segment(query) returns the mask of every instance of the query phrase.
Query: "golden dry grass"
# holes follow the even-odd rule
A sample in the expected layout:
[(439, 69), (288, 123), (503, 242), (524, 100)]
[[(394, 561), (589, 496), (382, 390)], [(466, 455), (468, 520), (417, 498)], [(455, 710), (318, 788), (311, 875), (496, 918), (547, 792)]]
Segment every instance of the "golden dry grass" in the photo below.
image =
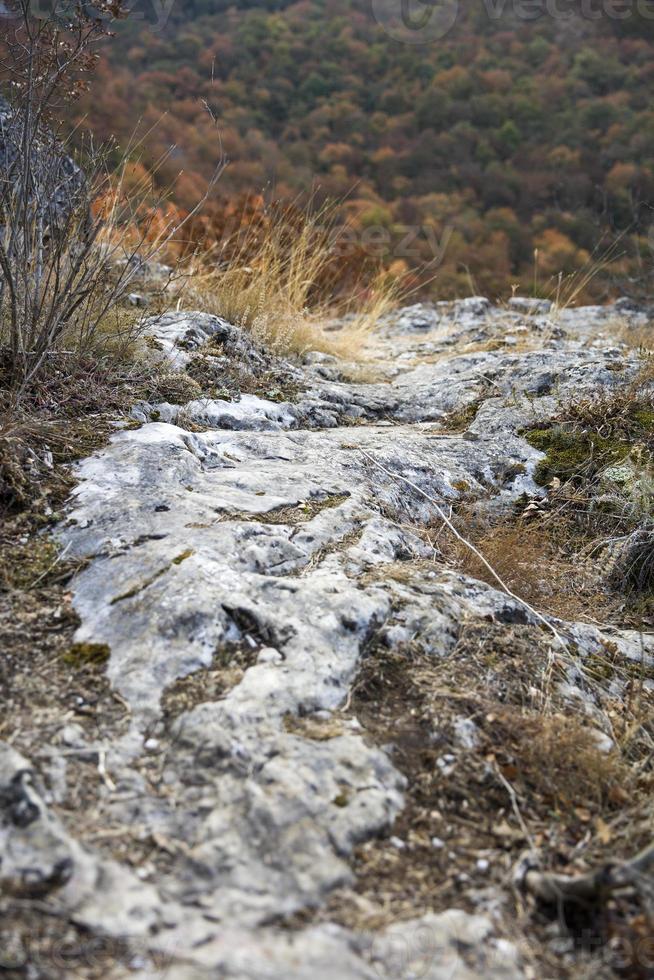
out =
[[(316, 288), (334, 261), (334, 235), (324, 211), (314, 215), (306, 214), (301, 227), (291, 230), (281, 222), (271, 225), (263, 239), (259, 240), (254, 230), (249, 238), (247, 233), (238, 250), (223, 267), (219, 254), (204, 255), (190, 263), (186, 270), (177, 300), (178, 304), (216, 314), (245, 329), (259, 342), (275, 353), (285, 355), (300, 355), (310, 350), (331, 354), (347, 360), (359, 360), (377, 322), (399, 302), (401, 290), (398, 280), (386, 274), (376, 274), (368, 287), (345, 297), (339, 297), (336, 305), (315, 299)], [(327, 328), (334, 316), (345, 316), (345, 322), (336, 329)]]
[(654, 328), (651, 323), (641, 326), (633, 326), (623, 320), (618, 322), (610, 321), (607, 325), (607, 331), (615, 334), (622, 343), (631, 348), (642, 352), (645, 358), (650, 361), (654, 361)]

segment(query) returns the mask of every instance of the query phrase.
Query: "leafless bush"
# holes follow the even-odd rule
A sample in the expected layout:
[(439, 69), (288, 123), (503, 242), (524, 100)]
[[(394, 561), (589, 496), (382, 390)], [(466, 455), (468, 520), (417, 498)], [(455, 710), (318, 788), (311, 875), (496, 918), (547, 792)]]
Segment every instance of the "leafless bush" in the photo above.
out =
[[(136, 276), (165, 247), (204, 202), (182, 219), (175, 211), (166, 218), (166, 191), (153, 196), (151, 175), (127, 190), (124, 178), (135, 148), (129, 147), (122, 170), (111, 174), (106, 164), (107, 148), (95, 148), (90, 138), (86, 141), (83, 169), (72, 160), (69, 141), (62, 138), (52, 116), (63, 99), (73, 98), (84, 84), (84, 75), (93, 69), (96, 45), (109, 35), (108, 25), (123, 14), (122, 0), (98, 0), (91, 8), (66, 0), (58, 0), (46, 20), (31, 16), (29, 0), (15, 0), (15, 16), (3, 49), (1, 67), (9, 85), (10, 102), (0, 101), (0, 344), (9, 348), (13, 382), (19, 391), (37, 375), (45, 360), (63, 346), (87, 348), (101, 332), (108, 313), (114, 310)], [(220, 163), (208, 188), (217, 180), (222, 168)]]

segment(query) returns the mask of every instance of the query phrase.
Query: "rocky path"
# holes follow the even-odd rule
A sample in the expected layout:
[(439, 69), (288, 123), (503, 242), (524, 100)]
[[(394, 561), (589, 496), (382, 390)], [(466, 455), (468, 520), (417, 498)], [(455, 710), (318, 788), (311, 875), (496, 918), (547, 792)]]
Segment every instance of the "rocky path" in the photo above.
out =
[[(494, 901), (430, 910), (416, 898), (415, 914), (373, 932), (336, 924), (325, 914), (299, 921), (296, 914), (317, 909), (355, 880), (351, 856), (359, 843), (390, 833), (403, 805), (408, 782), (392, 760), (392, 746), (377, 744), (351, 707), (352, 687), (372, 639), (390, 651), (416, 638), (434, 659), (448, 658), (467, 622), (493, 622), (499, 630), (518, 624), (546, 648), (558, 641), (525, 605), (438, 562), (423, 531), (465, 496), (497, 511), (524, 493), (539, 494), (531, 475), (540, 455), (519, 433), (552, 416), (561, 400), (626, 381), (638, 368), (636, 355), (617, 345), (611, 333), (617, 312), (637, 327), (638, 316), (602, 308), (563, 312), (554, 319), (546, 309), (492, 309), (481, 299), (454, 304), (405, 310), (380, 330), (376, 380), (345, 381), (343, 367), (325, 355), (311, 355), (293, 377), (300, 394), (287, 402), (246, 395), (239, 401), (196, 399), (186, 405), (148, 404), (134, 409), (141, 426), (118, 431), (108, 447), (83, 463), (60, 540), (68, 555), (87, 560), (73, 584), (80, 650), (106, 657), (112, 709), (92, 727), (77, 719), (49, 732), (37, 758), (24, 759), (28, 744), (0, 747), (1, 877), (28, 901), (46, 902), (90, 934), (115, 941), (101, 974), (191, 980), (204, 977), (349, 980), (356, 978), (506, 978), (524, 975), (519, 941), (510, 941)], [(155, 342), (178, 372), (212, 338), (241, 356), (248, 344), (235, 328), (204, 314), (171, 314), (151, 326)], [(593, 625), (559, 624), (583, 659), (601, 648), (605, 638)], [(614, 630), (610, 640), (627, 660), (643, 658), (642, 636)], [(82, 788), (76, 814), (65, 804), (70, 779)], [(592, 696), (577, 689), (573, 666), (568, 685), (583, 700)]]

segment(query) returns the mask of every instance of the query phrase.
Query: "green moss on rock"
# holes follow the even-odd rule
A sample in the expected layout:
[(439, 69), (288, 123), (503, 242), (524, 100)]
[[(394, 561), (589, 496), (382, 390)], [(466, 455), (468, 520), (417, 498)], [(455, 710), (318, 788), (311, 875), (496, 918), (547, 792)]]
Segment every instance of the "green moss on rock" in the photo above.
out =
[(478, 411), (483, 399), (478, 398), (470, 403), (449, 413), (444, 420), (443, 425), (444, 430), (450, 432), (465, 432), (476, 418)]
[(634, 420), (647, 432), (654, 433), (654, 409), (641, 409), (633, 413)]
[(187, 549), (172, 559), (172, 564), (176, 565), (180, 565), (186, 560), (194, 554), (193, 549)]
[(79, 668), (92, 666), (93, 667), (101, 666), (109, 659), (110, 653), (110, 647), (106, 644), (89, 642), (73, 643), (63, 654), (62, 658), (65, 663), (73, 667)]
[(546, 454), (545, 458), (537, 464), (534, 475), (535, 481), (541, 485), (546, 485), (555, 477), (565, 481), (577, 476), (591, 476), (603, 467), (622, 461), (629, 454), (630, 448), (629, 444), (616, 439), (605, 438), (593, 433), (568, 430), (557, 426), (547, 429), (532, 429), (523, 434), (531, 446)]

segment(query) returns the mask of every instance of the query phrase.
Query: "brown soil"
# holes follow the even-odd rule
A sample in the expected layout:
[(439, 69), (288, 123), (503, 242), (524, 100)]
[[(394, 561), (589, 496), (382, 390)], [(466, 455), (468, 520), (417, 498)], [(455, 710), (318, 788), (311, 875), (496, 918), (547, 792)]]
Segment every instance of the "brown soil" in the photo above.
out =
[[(648, 933), (644, 906), (636, 896), (619, 896), (600, 909), (564, 910), (565, 923), (557, 924), (557, 910), (538, 909), (511, 885), (513, 870), (527, 849), (541, 853), (546, 869), (571, 874), (633, 853), (650, 840), (650, 806), (654, 777), (649, 745), (654, 729), (654, 696), (628, 706), (616, 702), (611, 709), (624, 738), (608, 756), (601, 751), (587, 725), (554, 693), (560, 669), (548, 635), (531, 627), (468, 623), (451, 657), (435, 661), (415, 643), (393, 651), (373, 640), (360, 669), (348, 713), (359, 720), (370, 743), (391, 748), (393, 762), (407, 778), (406, 804), (387, 837), (361, 844), (352, 863), (357, 883), (334, 894), (324, 910), (307, 912), (286, 923), (292, 927), (315, 919), (337, 921), (351, 928), (374, 929), (424, 913), (455, 907), (493, 914), (499, 931), (518, 944), (536, 976), (581, 977), (588, 966), (611, 961), (600, 976), (647, 977), (635, 961), (622, 971), (616, 968), (619, 952), (633, 959)], [(636, 719), (643, 735), (634, 745), (628, 738)], [(570, 948), (561, 956), (562, 943)]]

